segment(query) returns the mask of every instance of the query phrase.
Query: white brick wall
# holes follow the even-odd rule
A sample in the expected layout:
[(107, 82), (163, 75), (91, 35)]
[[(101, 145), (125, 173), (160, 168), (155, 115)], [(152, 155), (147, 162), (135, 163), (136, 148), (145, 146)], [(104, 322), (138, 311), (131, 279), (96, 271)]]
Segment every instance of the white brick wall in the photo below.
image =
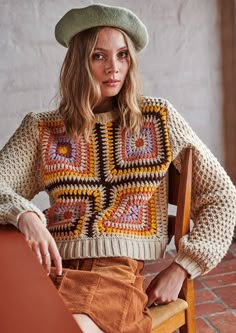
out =
[[(208, 145), (219, 159), (223, 162), (223, 143), (221, 117), (222, 100), (221, 85), (221, 64), (219, 34), (219, 16), (217, 6), (217, 0), (130, 0), (94, 1), (32, 0), (0, 0), (0, 7), (0, 97), (1, 101), (0, 116), (0, 148), (4, 144), (19, 124), (24, 115), (30, 111), (37, 112), (47, 110), (54, 107), (53, 98), (57, 92), (58, 74), (66, 50), (54, 40), (54, 27), (59, 18), (72, 7), (89, 5), (94, 2), (99, 2), (128, 7), (139, 15), (147, 26), (150, 34), (150, 43), (145, 52), (140, 55), (140, 67), (143, 80), (144, 94), (164, 97), (171, 101), (189, 122), (199, 135)], [(44, 197), (37, 199), (40, 205), (46, 205)]]

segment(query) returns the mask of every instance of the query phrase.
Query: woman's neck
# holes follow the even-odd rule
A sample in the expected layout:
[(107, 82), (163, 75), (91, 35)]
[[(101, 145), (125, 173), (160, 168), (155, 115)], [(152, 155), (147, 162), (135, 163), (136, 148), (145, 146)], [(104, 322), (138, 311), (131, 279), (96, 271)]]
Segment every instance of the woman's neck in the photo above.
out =
[(99, 103), (93, 110), (93, 111), (95, 114), (108, 112), (113, 110), (116, 106), (116, 105), (115, 101), (113, 97), (109, 97), (111, 98), (108, 98)]

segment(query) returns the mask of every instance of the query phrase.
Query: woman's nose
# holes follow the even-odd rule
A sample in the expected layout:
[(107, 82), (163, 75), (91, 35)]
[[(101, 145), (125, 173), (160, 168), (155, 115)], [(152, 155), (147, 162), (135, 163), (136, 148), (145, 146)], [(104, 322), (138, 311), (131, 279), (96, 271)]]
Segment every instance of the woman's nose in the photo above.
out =
[(111, 60), (107, 62), (105, 68), (105, 72), (109, 74), (110, 73), (117, 73), (118, 71), (118, 65), (116, 60), (112, 59)]

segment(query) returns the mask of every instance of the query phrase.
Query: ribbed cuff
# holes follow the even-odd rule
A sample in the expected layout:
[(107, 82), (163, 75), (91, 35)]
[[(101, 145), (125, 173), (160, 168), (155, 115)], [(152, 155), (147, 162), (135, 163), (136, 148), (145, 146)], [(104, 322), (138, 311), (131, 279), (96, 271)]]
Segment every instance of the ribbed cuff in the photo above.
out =
[(175, 262), (185, 269), (188, 273), (190, 278), (193, 279), (202, 274), (202, 270), (200, 266), (190, 257), (185, 253), (181, 252), (177, 254), (174, 260)]
[(17, 229), (18, 227), (18, 222), (21, 215), (25, 212), (32, 212), (36, 213), (44, 225), (46, 226), (46, 219), (44, 215), (34, 204), (30, 203), (28, 204), (30, 205), (25, 206), (22, 204), (21, 204), (18, 206), (11, 207), (11, 208), (6, 214), (6, 218), (7, 222), (13, 224)]

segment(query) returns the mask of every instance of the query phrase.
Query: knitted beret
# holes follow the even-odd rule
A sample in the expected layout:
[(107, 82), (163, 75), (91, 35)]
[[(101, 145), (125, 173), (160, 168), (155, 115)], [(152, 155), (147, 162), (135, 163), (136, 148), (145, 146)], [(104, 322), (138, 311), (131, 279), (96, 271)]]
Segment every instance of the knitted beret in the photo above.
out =
[(108, 26), (118, 28), (126, 32), (133, 42), (137, 51), (141, 50), (148, 44), (148, 33), (146, 27), (136, 15), (131, 11), (129, 9), (99, 4), (94, 4), (87, 7), (72, 9), (63, 16), (56, 25), (55, 30), (55, 36), (57, 41), (63, 46), (68, 47), (71, 39), (74, 36), (78, 33), (87, 29), (100, 26)]

